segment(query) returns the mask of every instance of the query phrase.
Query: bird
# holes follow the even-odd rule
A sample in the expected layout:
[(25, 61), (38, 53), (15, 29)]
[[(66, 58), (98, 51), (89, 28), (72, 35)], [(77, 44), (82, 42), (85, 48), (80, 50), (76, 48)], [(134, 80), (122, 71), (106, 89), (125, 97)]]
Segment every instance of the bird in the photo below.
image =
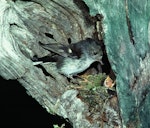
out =
[(53, 54), (49, 60), (51, 61), (55, 61), (56, 62), (56, 66), (59, 73), (64, 75), (69, 78), (73, 78), (72, 77), (77, 75), (77, 74), (81, 73), (90, 67), (90, 65), (94, 63), (94, 62), (98, 62), (102, 64), (102, 58), (103, 54), (102, 49), (99, 42), (91, 38), (87, 38), (83, 40), (78, 41), (80, 42), (72, 43), (67, 45), (59, 44), (44, 44), (40, 42), (39, 43), (41, 47), (49, 51)]

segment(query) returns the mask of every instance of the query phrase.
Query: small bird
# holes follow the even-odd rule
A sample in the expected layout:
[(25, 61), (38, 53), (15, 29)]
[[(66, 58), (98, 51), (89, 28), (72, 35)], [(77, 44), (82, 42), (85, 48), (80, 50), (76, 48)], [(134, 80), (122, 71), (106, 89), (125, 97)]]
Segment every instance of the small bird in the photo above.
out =
[(45, 49), (50, 51), (55, 54), (52, 57), (51, 55), (51, 60), (55, 60), (57, 69), (59, 73), (64, 75), (69, 78), (71, 78), (76, 75), (84, 71), (88, 68), (89, 68), (91, 64), (95, 62), (99, 62), (102, 63), (102, 59), (103, 53), (100, 45), (99, 42), (98, 42), (91, 38), (86, 38), (85, 40), (79, 41), (79, 42), (66, 45), (58, 44), (46, 44), (40, 43), (40, 47), (41, 46)]

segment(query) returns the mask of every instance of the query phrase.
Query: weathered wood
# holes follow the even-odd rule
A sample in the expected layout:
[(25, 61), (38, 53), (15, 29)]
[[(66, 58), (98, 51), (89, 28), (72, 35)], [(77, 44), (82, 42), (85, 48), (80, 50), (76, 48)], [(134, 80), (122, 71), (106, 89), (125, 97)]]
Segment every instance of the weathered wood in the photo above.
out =
[[(30, 1), (10, 0), (0, 0), (0, 62), (0, 75), (7, 80), (11, 79), (15, 79), (19, 81), (26, 89), (29, 95), (36, 99), (48, 112), (62, 116), (69, 119), (73, 123), (73, 127), (79, 128), (86, 127), (94, 128), (99, 127), (101, 120), (95, 120), (91, 118), (89, 120), (88, 116), (90, 116), (88, 105), (83, 102), (78, 96), (78, 91), (75, 89), (68, 89), (69, 84), (65, 77), (57, 73), (54, 67), (51, 63), (44, 64), (40, 67), (34, 66), (32, 59), (35, 54), (39, 57), (42, 57), (50, 53), (38, 45), (39, 40), (43, 43), (60, 43), (67, 44), (68, 41), (73, 43), (86, 38), (87, 37), (92, 37), (95, 30), (95, 21), (90, 21), (88, 14), (88, 9), (86, 12), (86, 5), (84, 10), (80, 10), (76, 4), (71, 0), (68, 1), (64, 0), (58, 1), (60, 0), (43, 0), (45, 1), (37, 0)], [(99, 117), (99, 112), (97, 112), (97, 117), (94, 118)]]
[[(101, 108), (97, 101), (95, 107), (92, 103), (92, 108), (97, 107), (97, 111), (93, 114), (92, 109), (90, 111), (90, 102), (85, 102), (84, 98), (79, 97), (79, 92), (75, 89), (69, 89), (69, 84), (65, 77), (57, 73), (51, 63), (43, 64), (39, 67), (34, 66), (32, 60), (33, 56), (36, 55), (40, 57), (47, 55), (49, 53), (39, 46), (38, 42), (47, 43), (60, 43), (67, 44), (67, 41), (76, 42), (85, 38), (86, 37), (92, 37), (95, 32), (96, 25), (96, 21), (89, 16), (87, 7), (83, 2), (76, 0), (33, 0), (29, 1), (11, 0), (0, 0), (0, 75), (6, 79), (17, 79), (27, 90), (29, 95), (35, 98), (47, 111), (67, 118), (73, 123), (73, 127), (95, 128), (100, 127), (118, 127), (144, 127), (142, 128), (150, 127), (149, 120), (150, 110), (149, 105), (150, 107), (150, 69), (149, 71), (150, 63), (150, 31), (149, 20), (150, 2), (145, 0), (141, 2), (132, 0), (128, 1), (120, 0), (119, 1), (105, 0), (94, 1), (84, 0), (89, 7), (91, 15), (102, 14), (103, 16), (103, 23), (104, 41), (109, 60), (113, 70), (117, 78), (116, 80), (117, 86), (117, 92), (119, 100), (121, 117), (122, 119), (122, 125), (119, 118), (118, 111), (112, 108), (107, 104)], [(93, 100), (99, 100), (101, 103), (101, 99), (96, 99), (97, 95), (93, 98), (92, 95), (87, 95)], [(111, 122), (114, 122), (118, 125), (115, 125)], [(117, 105), (116, 99), (114, 100)]]
[(117, 90), (119, 101), (122, 120), (122, 127), (139, 127), (146, 128), (150, 127), (150, 124), (148, 120), (150, 117), (150, 69), (149, 71), (150, 63), (150, 35), (149, 31), (150, 5), (150, 1), (144, 0), (143, 1), (137, 0), (117, 0), (119, 1), (111, 0), (102, 0), (96, 1), (84, 0), (90, 8), (90, 13), (94, 15), (98, 13), (102, 13), (104, 17), (103, 24), (104, 34), (105, 32), (104, 40), (110, 63), (115, 73), (117, 78), (116, 82), (117, 84)]

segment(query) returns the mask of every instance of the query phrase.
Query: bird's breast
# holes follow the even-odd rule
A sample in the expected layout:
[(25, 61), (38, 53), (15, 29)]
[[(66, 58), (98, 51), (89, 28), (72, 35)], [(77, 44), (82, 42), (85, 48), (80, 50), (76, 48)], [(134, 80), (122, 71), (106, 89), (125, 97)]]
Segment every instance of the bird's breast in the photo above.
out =
[(60, 73), (64, 74), (65, 75), (70, 76), (71, 74), (71, 76), (82, 72), (88, 68), (94, 61), (93, 59), (87, 58), (74, 59), (70, 58), (66, 58), (63, 62), (63, 63), (59, 69), (58, 69)]

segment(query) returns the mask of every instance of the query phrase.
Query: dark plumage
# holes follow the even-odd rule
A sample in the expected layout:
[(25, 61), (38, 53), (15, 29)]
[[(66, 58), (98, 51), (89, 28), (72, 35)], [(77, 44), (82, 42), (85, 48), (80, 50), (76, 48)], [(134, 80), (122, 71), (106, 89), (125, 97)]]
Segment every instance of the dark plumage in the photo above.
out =
[(40, 43), (40, 44), (43, 48), (52, 52), (55, 53), (55, 56), (53, 56), (53, 59), (56, 60), (56, 65), (59, 73), (63, 74), (68, 77), (72, 77), (72, 76), (82, 72), (87, 69), (90, 65), (96, 61), (101, 62), (102, 56), (103, 55), (101, 47), (99, 43), (93, 39), (89, 38), (86, 39), (79, 42), (67, 45), (68, 46), (57, 44), (44, 44)]

